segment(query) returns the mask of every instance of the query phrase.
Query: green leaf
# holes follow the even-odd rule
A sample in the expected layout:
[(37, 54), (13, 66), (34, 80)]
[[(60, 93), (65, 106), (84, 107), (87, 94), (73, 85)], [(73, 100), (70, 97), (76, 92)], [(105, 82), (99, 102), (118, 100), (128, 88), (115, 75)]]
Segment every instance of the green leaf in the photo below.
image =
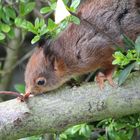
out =
[(8, 16), (7, 16), (4, 8), (1, 8), (0, 11), (0, 20), (1, 18), (4, 22), (9, 24), (10, 22), (10, 20)]
[(135, 66), (135, 62), (129, 65), (123, 70), (121, 72), (119, 76), (118, 82), (119, 86), (122, 85), (127, 78), (131, 71), (134, 67)]
[(37, 30), (31, 22), (28, 22), (27, 25), (27, 30), (35, 34), (39, 33), (37, 31)]
[(122, 62), (123, 64), (125, 59), (126, 61), (126, 58), (124, 54), (120, 51), (116, 51), (113, 55), (113, 57), (116, 59), (111, 63), (114, 65), (119, 64), (117, 65), (122, 65)]
[(40, 35), (43, 35), (49, 31), (47, 28), (48, 27), (44, 24), (41, 28), (40, 33)]
[(25, 93), (25, 85), (21, 84), (17, 84), (13, 87), (20, 93)]
[(90, 137), (91, 133), (91, 130), (89, 126), (87, 125), (85, 126), (86, 132), (84, 135), (86, 137)]
[(71, 5), (70, 8), (72, 8), (76, 9), (79, 5), (81, 0), (74, 0)]
[(107, 140), (105, 136), (101, 136), (96, 140)]
[(4, 35), (6, 34), (0, 33), (0, 40), (4, 40), (6, 36)]
[(15, 17), (15, 22), (16, 26), (20, 26), (22, 23), (23, 19), (18, 17), (16, 19)]
[(15, 37), (15, 33), (13, 28), (10, 28), (12, 29), (8, 32), (7, 36), (11, 39), (13, 39)]
[(135, 43), (135, 47), (136, 51), (140, 56), (140, 36), (136, 39)]
[(51, 31), (57, 26), (52, 19), (49, 18), (48, 21), (48, 26), (47, 27), (49, 31)]
[(114, 60), (113, 60), (112, 64), (115, 65), (119, 64), (120, 62), (116, 59)]
[(32, 44), (36, 43), (40, 38), (39, 34), (38, 36), (37, 34), (31, 41)]
[(16, 26), (24, 29), (28, 29), (28, 25), (27, 27), (28, 24), (28, 21), (27, 21), (24, 19), (17, 17), (15, 20), (15, 22)]
[(71, 134), (73, 135), (79, 131), (81, 127), (81, 125), (75, 125), (77, 126), (73, 126), (71, 130)]
[(19, 9), (21, 17), (22, 16), (24, 16), (28, 14), (33, 10), (35, 6), (35, 2), (31, 2), (27, 3), (20, 2)]
[(34, 8), (35, 6), (35, 2), (29, 2), (31, 3), (26, 3), (25, 9), (26, 9), (25, 13), (23, 14), (26, 15), (31, 12)]
[(10, 30), (10, 26), (6, 24), (1, 24), (1, 30), (6, 33), (8, 33)]
[(54, 3), (50, 5), (52, 10), (55, 10), (56, 8), (57, 3), (55, 1)]
[(35, 21), (35, 27), (37, 30), (40, 26), (39, 22), (40, 24), (39, 19), (40, 18), (36, 18)]
[(69, 0), (63, 0), (63, 2), (66, 6), (68, 4)]
[(24, 2), (20, 2), (19, 7), (19, 15), (22, 16), (24, 15), (25, 10), (25, 6)]
[(15, 19), (16, 18), (16, 14), (14, 9), (10, 7), (4, 7), (3, 9), (6, 14), (6, 16), (11, 17), (9, 18)]
[(126, 126), (126, 124), (124, 123), (118, 123), (120, 122), (116, 123), (115, 129), (119, 130), (125, 128)]
[(129, 51), (128, 49), (126, 57), (131, 60), (134, 58), (133, 53), (130, 49)]
[(45, 7), (41, 8), (40, 12), (41, 14), (45, 14), (51, 12), (53, 10), (51, 8), (47, 6), (48, 7)]
[(71, 17), (70, 15), (70, 21), (78, 25), (80, 24), (80, 19), (77, 17), (72, 15)]
[(108, 129), (107, 133), (110, 140), (121, 140), (119, 136), (116, 131), (112, 130), (114, 129), (109, 130), (109, 126)]
[(67, 135), (65, 133), (61, 133), (63, 134), (60, 134), (60, 139), (67, 139)]
[(86, 137), (90, 137), (91, 131), (88, 125), (87, 124), (83, 124), (81, 127), (80, 132), (79, 130), (79, 135), (82, 135)]
[(44, 19), (40, 19), (39, 27), (40, 26), (41, 27), (45, 25), (46, 25), (45, 22), (45, 20)]

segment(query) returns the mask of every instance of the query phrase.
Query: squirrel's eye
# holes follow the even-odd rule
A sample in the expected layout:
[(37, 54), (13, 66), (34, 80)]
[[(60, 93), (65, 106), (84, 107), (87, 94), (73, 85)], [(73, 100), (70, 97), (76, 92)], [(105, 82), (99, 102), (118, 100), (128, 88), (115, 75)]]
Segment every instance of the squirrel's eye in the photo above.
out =
[(46, 83), (46, 79), (42, 77), (41, 77), (36, 80), (36, 84), (40, 86), (44, 86)]

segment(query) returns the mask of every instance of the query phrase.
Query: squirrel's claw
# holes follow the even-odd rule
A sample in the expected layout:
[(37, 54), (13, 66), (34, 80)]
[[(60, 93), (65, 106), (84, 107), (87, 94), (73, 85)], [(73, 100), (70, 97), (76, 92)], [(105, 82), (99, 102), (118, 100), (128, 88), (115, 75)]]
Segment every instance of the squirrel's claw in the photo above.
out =
[(107, 70), (103, 73), (104, 72), (99, 72), (96, 76), (96, 81), (99, 85), (100, 89), (103, 90), (104, 86), (104, 82), (106, 79), (113, 88), (115, 85), (116, 85), (113, 80), (112, 78), (113, 72), (114, 74), (114, 69), (109, 69), (111, 70)]

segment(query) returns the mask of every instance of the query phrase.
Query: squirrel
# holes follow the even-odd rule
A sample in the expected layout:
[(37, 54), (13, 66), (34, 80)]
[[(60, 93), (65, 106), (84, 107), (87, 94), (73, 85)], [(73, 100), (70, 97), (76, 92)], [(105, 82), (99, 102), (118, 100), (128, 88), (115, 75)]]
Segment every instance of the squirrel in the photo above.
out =
[[(98, 31), (98, 28), (92, 28), (82, 19), (80, 25), (77, 25), (71, 22), (68, 26), (56, 39), (49, 43), (47, 42), (41, 47), (37, 48), (30, 58), (26, 68), (25, 73), (26, 93), (30, 93), (34, 95), (45, 92), (53, 90), (57, 88), (63, 84), (75, 75), (79, 75), (94, 71), (98, 69), (103, 70), (96, 75), (96, 80), (102, 90), (104, 86), (104, 81), (107, 79), (110, 85), (114, 86), (114, 83), (112, 79), (112, 75), (114, 71), (116, 66), (112, 65), (113, 58), (112, 53), (113, 55), (115, 49), (113, 46), (114, 44), (105, 34)], [(119, 16), (114, 14), (118, 13), (113, 13), (113, 10), (109, 11), (108, 7), (116, 8), (111, 1), (107, 0), (105, 3), (101, 0), (97, 1), (93, 0), (87, 0), (82, 3), (78, 9), (77, 14), (80, 17), (87, 20), (88, 22), (96, 24), (102, 30), (111, 36), (111, 38), (120, 45), (122, 45), (121, 36), (120, 30), (118, 30), (118, 25), (116, 25), (116, 21)], [(132, 27), (129, 34), (129, 30), (126, 30), (126, 34), (131, 38), (131, 32), (135, 33), (136, 32), (140, 31), (140, 29), (132, 31)], [(112, 12), (114, 15), (114, 18), (112, 15), (112, 21), (110, 18), (110, 14), (105, 14)], [(125, 16), (126, 12), (121, 16)], [(134, 34), (133, 38), (137, 37)], [(124, 25), (124, 32), (126, 27)]]

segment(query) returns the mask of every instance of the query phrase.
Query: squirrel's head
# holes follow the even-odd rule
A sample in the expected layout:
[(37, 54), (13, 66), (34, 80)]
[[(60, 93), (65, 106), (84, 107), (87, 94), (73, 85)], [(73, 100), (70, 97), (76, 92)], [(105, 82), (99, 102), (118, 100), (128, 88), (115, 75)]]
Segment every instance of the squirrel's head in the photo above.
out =
[(26, 92), (26, 93), (37, 94), (43, 93), (57, 88), (62, 85), (62, 84), (68, 80), (68, 77), (66, 73), (67, 69), (65, 64), (63, 60), (48, 49), (46, 50), (48, 51), (44, 51), (44, 48), (40, 47), (39, 49), (38, 47), (31, 57), (27, 65), (25, 73)]

